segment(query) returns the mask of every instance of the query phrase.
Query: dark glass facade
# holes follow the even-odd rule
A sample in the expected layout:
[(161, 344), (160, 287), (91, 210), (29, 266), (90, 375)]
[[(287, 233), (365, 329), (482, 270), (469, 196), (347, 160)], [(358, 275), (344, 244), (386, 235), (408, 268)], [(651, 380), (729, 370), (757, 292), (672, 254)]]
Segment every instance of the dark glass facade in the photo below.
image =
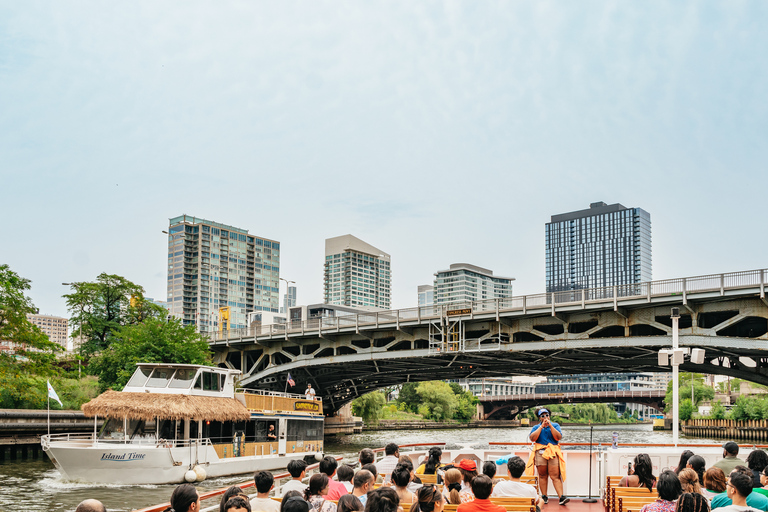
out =
[(609, 205), (601, 202), (592, 204), (589, 209), (552, 216), (551, 222), (546, 224), (545, 232), (546, 254), (546, 291), (552, 292), (638, 283), (652, 280), (651, 218), (649, 213), (639, 208), (627, 208), (619, 204)]

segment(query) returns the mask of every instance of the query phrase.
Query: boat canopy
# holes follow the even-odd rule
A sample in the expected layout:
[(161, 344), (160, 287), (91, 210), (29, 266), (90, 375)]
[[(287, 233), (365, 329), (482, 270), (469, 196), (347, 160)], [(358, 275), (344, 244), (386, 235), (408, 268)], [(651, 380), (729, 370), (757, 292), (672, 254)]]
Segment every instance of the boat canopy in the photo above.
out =
[(242, 403), (235, 398), (213, 397), (173, 394), (121, 392), (109, 390), (80, 407), (87, 417), (125, 418), (149, 421), (155, 418), (173, 420), (190, 420), (199, 421), (203, 420), (218, 421), (244, 421), (250, 419), (250, 413)]

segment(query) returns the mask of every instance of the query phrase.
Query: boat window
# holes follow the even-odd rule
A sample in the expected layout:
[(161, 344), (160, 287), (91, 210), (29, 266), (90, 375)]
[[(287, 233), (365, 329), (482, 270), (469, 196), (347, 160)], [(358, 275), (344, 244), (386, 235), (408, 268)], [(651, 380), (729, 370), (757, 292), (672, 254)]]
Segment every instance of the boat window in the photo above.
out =
[(202, 390), (202, 374), (199, 374), (197, 378), (194, 385), (194, 389), (200, 390), (201, 388)]
[(219, 383), (218, 374), (211, 372), (203, 372), (203, 390), (212, 391), (219, 391)]
[(189, 389), (196, 374), (196, 369), (178, 369), (175, 374), (173, 379), (169, 385), (170, 388), (185, 389)]
[(139, 367), (135, 372), (129, 381), (126, 385), (128, 387), (143, 387), (152, 371), (152, 368)]
[(118, 440), (123, 441), (125, 437), (124, 428), (124, 419), (109, 418), (103, 425), (99, 435), (99, 439), (106, 440)]
[(301, 420), (287, 419), (287, 441), (305, 441), (309, 440), (313, 441), (318, 440), (322, 440), (324, 433), (322, 420)]
[(155, 368), (147, 383), (146, 382), (146, 387), (150, 387), (163, 388), (167, 386), (173, 375), (175, 370), (168, 368)]

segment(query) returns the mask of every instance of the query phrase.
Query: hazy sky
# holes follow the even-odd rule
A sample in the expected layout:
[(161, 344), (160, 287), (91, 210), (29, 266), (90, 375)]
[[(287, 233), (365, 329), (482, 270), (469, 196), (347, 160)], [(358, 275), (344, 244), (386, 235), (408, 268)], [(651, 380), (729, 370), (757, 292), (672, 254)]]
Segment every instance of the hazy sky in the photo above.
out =
[(63, 281), (92, 280), (101, 272), (120, 274), (144, 286), (148, 296), (165, 299), (167, 219), (184, 213), (234, 225), (282, 243), (281, 276), (297, 282), (299, 303), (321, 302), (324, 238), (350, 233), (392, 255), (393, 308), (416, 306), (416, 285), (432, 282), (434, 272), (456, 262), (470, 262), (516, 278), (515, 294), (544, 292), (544, 224), (555, 214), (583, 208), (596, 201), (642, 207), (652, 214), (654, 279), (768, 267), (765, 206), (768, 189), (768, 3), (761, 1), (526, 2), (320, 1), (171, 2), (45, 2), (0, 0), (0, 261), (33, 282), (30, 295), (43, 314), (66, 315)]

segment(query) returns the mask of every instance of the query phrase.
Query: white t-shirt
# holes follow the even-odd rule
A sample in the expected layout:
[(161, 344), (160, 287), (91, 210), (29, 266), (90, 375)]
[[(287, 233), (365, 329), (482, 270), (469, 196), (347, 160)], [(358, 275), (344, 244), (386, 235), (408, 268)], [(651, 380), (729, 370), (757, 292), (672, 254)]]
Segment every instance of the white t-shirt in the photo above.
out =
[(252, 512), (280, 512), (280, 502), (269, 498), (260, 498), (256, 497), (251, 499), (250, 501)]
[(505, 480), (501, 480), (494, 488), (491, 497), (528, 497), (538, 499), (538, 494), (534, 486), (525, 483)]
[(307, 389), (305, 392), (305, 399), (309, 400), (313, 400), (316, 394), (314, 388), (307, 388)]
[(292, 479), (281, 486), (281, 495), (285, 495), (287, 492), (295, 490), (303, 493), (306, 488), (307, 488), (307, 484), (305, 484), (301, 481)]
[(727, 506), (717, 508), (716, 510), (723, 512), (761, 512), (749, 506), (746, 507), (738, 506), (732, 504)]

